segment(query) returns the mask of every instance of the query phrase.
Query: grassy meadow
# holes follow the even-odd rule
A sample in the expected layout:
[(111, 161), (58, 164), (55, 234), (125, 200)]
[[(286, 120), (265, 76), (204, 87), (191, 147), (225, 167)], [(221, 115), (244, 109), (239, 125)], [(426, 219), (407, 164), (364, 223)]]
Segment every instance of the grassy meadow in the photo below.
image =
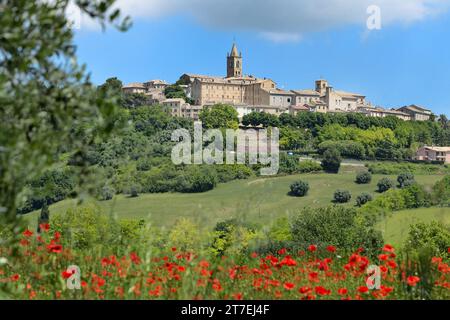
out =
[[(339, 174), (305, 174), (289, 176), (265, 178), (255, 178), (247, 180), (239, 180), (220, 185), (212, 191), (194, 194), (169, 193), (161, 194), (141, 194), (135, 199), (121, 194), (109, 201), (86, 200), (86, 202), (95, 202), (102, 208), (104, 212), (113, 214), (120, 218), (131, 218), (144, 219), (155, 225), (169, 227), (174, 224), (176, 220), (183, 217), (192, 219), (203, 226), (212, 227), (218, 222), (234, 217), (242, 217), (254, 223), (265, 225), (284, 215), (294, 214), (303, 207), (323, 207), (331, 204), (334, 192), (338, 189), (350, 190), (353, 199), (345, 206), (354, 206), (356, 197), (363, 192), (371, 193), (375, 197), (379, 196), (376, 184), (384, 175), (374, 175), (371, 183), (366, 185), (359, 185), (354, 182), (356, 172), (362, 168), (348, 166), (343, 168)], [(397, 212), (378, 225), (388, 242), (399, 243), (406, 236), (409, 225), (415, 222), (437, 220), (450, 224), (450, 210), (446, 208), (431, 208)], [(310, 190), (307, 196), (303, 198), (297, 198), (288, 195), (290, 184), (298, 180), (307, 181), (310, 185)], [(64, 213), (68, 209), (77, 205), (77, 200), (66, 200), (50, 206), (51, 215)], [(415, 175), (417, 182), (429, 188), (437, 181), (441, 179), (441, 175)], [(36, 226), (38, 211), (24, 216), (31, 228)], [(387, 176), (394, 180), (396, 176)]]

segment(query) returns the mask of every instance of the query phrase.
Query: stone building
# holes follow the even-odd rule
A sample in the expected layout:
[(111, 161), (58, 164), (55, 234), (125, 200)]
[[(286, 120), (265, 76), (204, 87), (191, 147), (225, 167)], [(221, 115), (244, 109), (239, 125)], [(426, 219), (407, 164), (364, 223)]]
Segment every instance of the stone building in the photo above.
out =
[(411, 118), (411, 120), (420, 121), (427, 121), (431, 118), (432, 112), (431, 110), (415, 105), (411, 105), (409, 106), (405, 106), (398, 109), (398, 111), (409, 114)]
[(444, 163), (450, 163), (450, 147), (445, 147), (425, 146), (421, 148), (420, 147), (416, 154), (416, 160), (425, 161), (440, 161)]

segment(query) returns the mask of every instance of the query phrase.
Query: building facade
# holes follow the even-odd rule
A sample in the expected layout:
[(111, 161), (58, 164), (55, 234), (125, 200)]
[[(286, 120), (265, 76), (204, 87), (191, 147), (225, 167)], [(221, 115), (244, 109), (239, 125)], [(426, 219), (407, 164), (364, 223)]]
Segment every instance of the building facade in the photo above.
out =
[(432, 147), (425, 146), (421, 148), (420, 147), (416, 154), (416, 160), (425, 161), (440, 161), (444, 163), (450, 163), (450, 147)]

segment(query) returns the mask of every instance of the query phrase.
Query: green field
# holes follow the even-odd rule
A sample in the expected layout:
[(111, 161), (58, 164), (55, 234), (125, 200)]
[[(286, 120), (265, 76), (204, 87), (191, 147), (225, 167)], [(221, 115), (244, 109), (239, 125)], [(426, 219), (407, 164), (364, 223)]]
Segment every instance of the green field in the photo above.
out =
[(396, 246), (400, 245), (406, 238), (408, 234), (410, 225), (420, 222), (428, 223), (432, 221), (437, 221), (450, 226), (450, 208), (420, 208), (422, 209), (407, 210), (396, 212), (377, 225), (378, 229), (382, 231), (385, 241)]
[[(216, 223), (232, 217), (243, 217), (254, 223), (264, 225), (277, 218), (297, 212), (304, 207), (317, 207), (330, 205), (333, 198), (334, 191), (338, 189), (346, 189), (352, 193), (353, 198), (349, 206), (354, 205), (356, 196), (363, 192), (368, 192), (377, 197), (376, 184), (382, 175), (374, 175), (370, 185), (359, 185), (354, 182), (356, 168), (344, 167), (339, 175), (320, 173), (268, 178), (255, 178), (248, 180), (241, 180), (219, 185), (216, 189), (209, 192), (198, 194), (181, 194), (177, 193), (155, 194), (142, 194), (137, 198), (130, 198), (120, 194), (110, 201), (95, 202), (103, 208), (106, 213), (112, 213), (120, 218), (144, 218), (159, 226), (170, 226), (178, 219), (182, 217), (194, 219), (203, 226), (212, 226)], [(301, 179), (309, 182), (310, 190), (307, 196), (303, 198), (292, 197), (288, 195), (290, 184)], [(78, 205), (74, 200), (68, 200), (52, 205), (50, 209), (51, 214), (64, 212), (69, 208)], [(437, 175), (417, 175), (415, 180), (429, 188), (443, 176)], [(38, 213), (34, 212), (25, 217), (34, 228)], [(394, 223), (402, 225), (402, 221)], [(396, 176), (389, 176), (395, 180)], [(392, 232), (389, 228), (387, 233)]]

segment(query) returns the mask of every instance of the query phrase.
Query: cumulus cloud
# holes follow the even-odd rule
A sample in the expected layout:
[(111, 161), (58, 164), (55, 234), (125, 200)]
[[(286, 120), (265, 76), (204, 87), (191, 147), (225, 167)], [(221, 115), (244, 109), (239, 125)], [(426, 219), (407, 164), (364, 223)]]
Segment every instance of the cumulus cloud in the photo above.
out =
[(359, 25), (364, 26), (368, 17), (367, 8), (372, 5), (380, 6), (383, 26), (395, 23), (413, 23), (447, 11), (450, 6), (450, 0), (118, 0), (117, 5), (127, 14), (136, 20), (143, 19), (151, 19), (173, 15), (187, 15), (199, 23), (208, 27), (237, 31), (251, 31), (260, 33), (266, 38), (277, 42), (288, 41), (297, 41), (301, 39), (301, 35), (309, 32), (320, 31), (348, 25)]

